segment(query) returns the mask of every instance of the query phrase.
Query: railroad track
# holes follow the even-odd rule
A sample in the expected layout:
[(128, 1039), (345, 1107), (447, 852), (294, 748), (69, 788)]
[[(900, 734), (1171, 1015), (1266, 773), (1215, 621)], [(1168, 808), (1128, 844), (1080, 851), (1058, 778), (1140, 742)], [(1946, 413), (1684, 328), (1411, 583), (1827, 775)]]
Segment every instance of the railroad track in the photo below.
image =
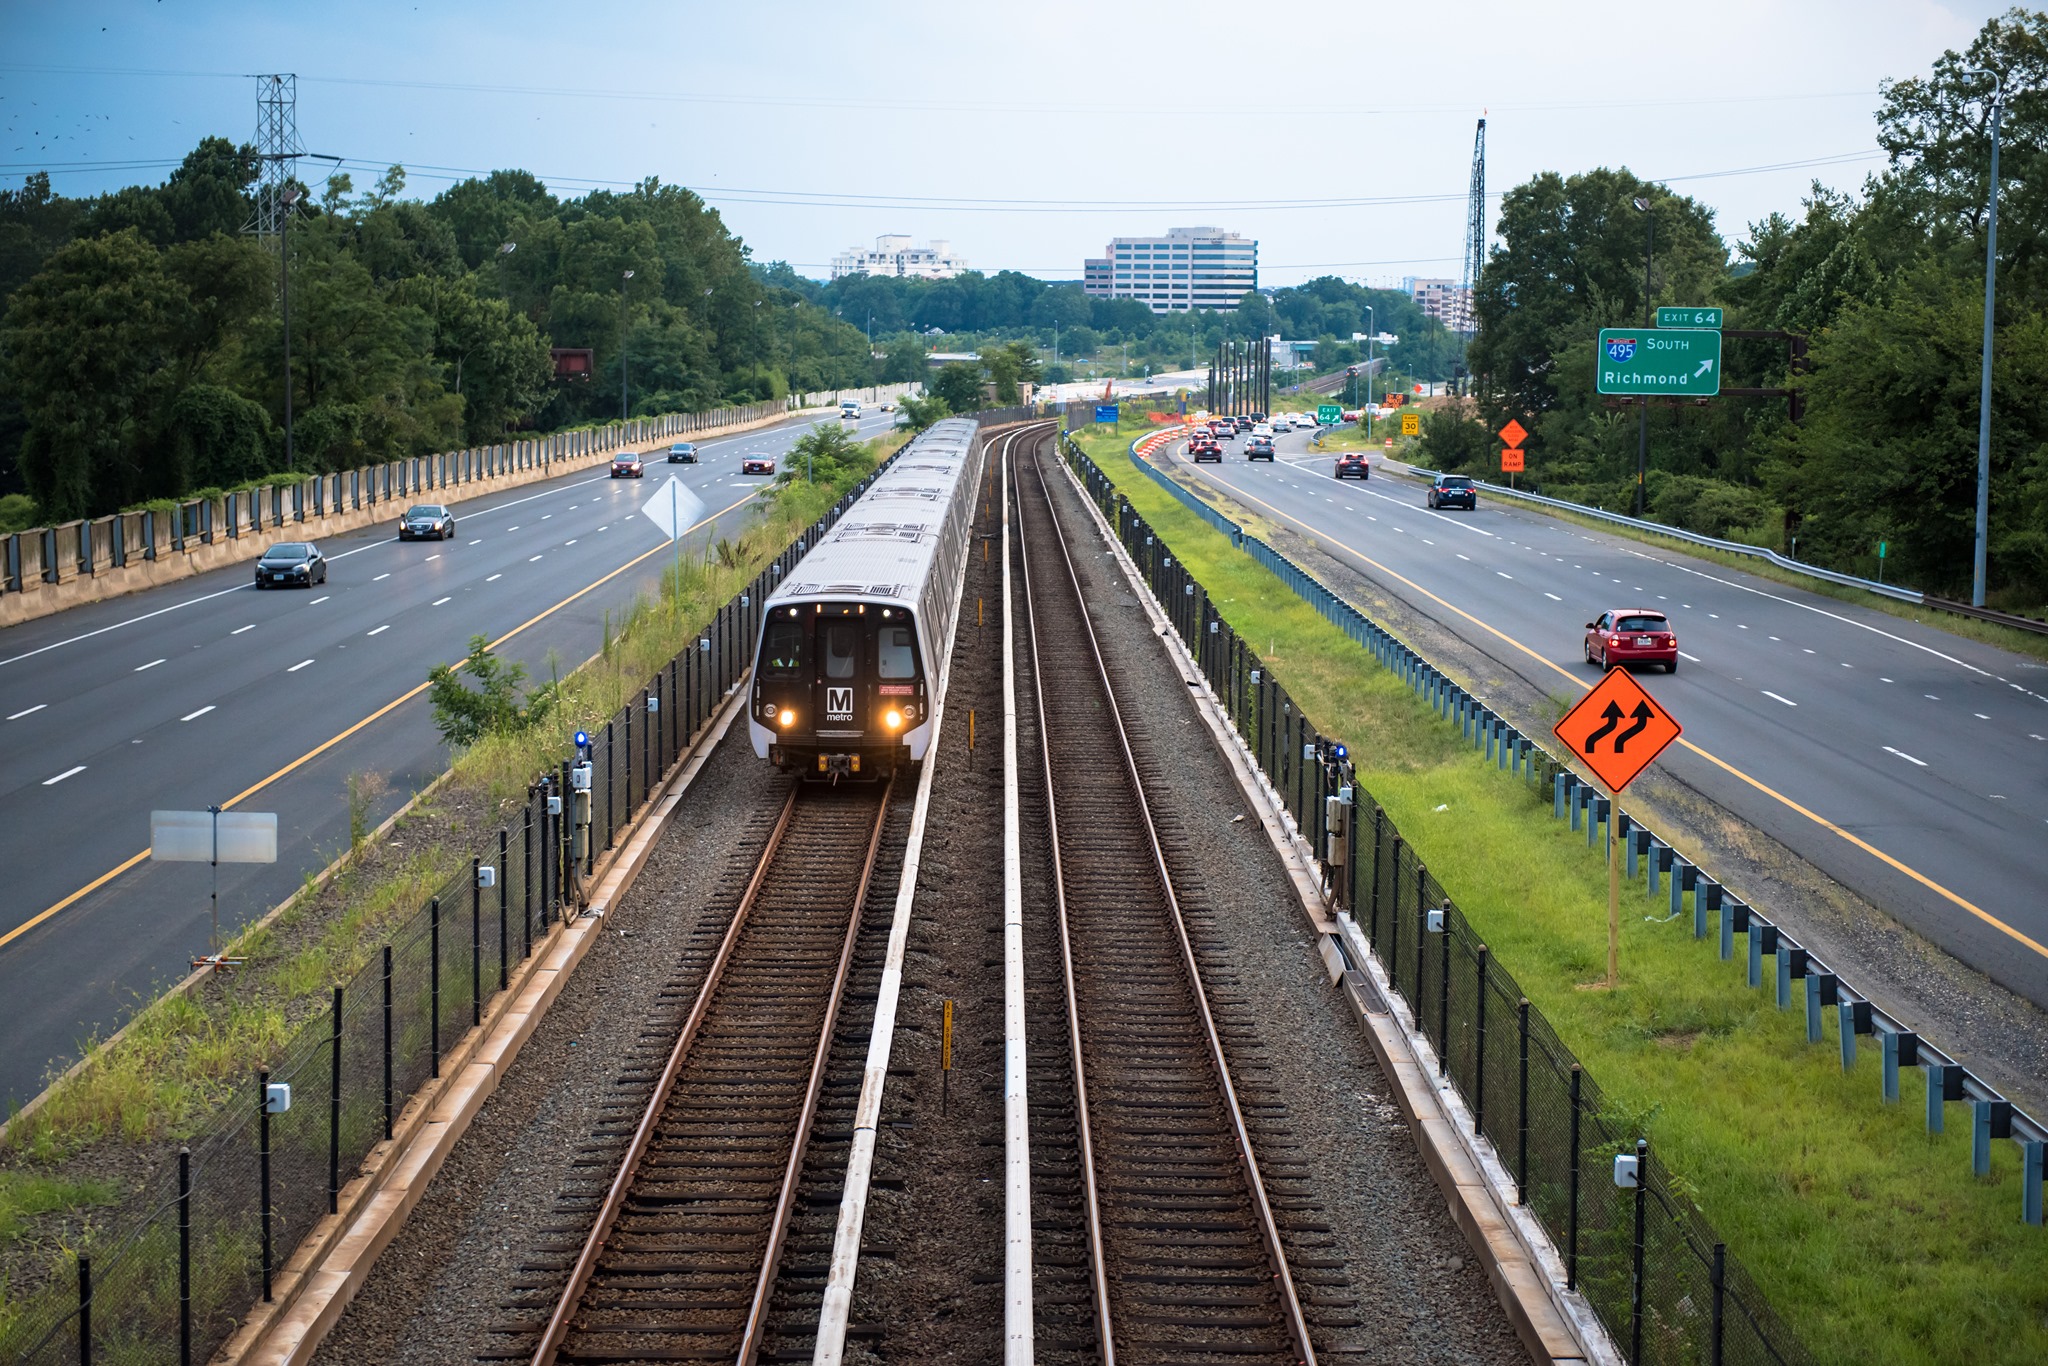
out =
[(839, 1010), (895, 787), (885, 784), (793, 785), (591, 1222), (580, 1243), (559, 1243), (560, 1267), (528, 1265), (522, 1272), (561, 1284), (547, 1320), (508, 1327), (512, 1341), (485, 1358), (555, 1362), (752, 1361), (759, 1350)]
[[(1218, 1018), (1246, 1008), (1242, 999), (1211, 1007), (1187, 921), (1203, 912), (1177, 887), (1146, 801), (1147, 779), (1124, 723), (1039, 463), (1056, 457), (1025, 455), (1015, 475), (1030, 649), (1070, 1050), (1079, 1192), (1085, 1220), (1094, 1359), (1103, 1363), (1314, 1362), (1315, 1354), (1242, 1098), (1232, 1080)], [(1284, 1179), (1298, 1204), (1307, 1173), (1291, 1168)], [(1277, 1110), (1276, 1098), (1260, 1095), (1260, 1108)]]

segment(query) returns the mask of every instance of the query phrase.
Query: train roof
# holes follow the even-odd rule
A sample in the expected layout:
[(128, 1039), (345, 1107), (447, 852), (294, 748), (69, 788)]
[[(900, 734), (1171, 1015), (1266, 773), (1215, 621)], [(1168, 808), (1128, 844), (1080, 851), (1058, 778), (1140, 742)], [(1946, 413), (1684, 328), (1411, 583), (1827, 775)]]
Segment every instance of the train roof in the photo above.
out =
[(938, 554), (938, 536), (977, 438), (978, 424), (970, 419), (947, 419), (933, 425), (909, 444), (769, 596), (770, 602), (792, 598), (853, 597), (915, 602)]

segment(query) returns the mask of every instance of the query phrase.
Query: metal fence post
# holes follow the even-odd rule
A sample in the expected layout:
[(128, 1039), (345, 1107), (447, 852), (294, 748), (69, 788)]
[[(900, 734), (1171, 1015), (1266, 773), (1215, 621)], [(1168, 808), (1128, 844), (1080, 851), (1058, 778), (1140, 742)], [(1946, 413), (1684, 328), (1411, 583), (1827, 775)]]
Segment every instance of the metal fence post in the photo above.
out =
[(333, 1028), (331, 1036), (329, 1178), (329, 1214), (338, 1213), (340, 1157), (342, 1062), (342, 1021), (344, 1002), (344, 986), (336, 985), (333, 989)]
[(1582, 1153), (1581, 1148), (1581, 1085), (1583, 1073), (1580, 1063), (1571, 1063), (1569, 1087), (1569, 1141), (1570, 1151), (1568, 1219), (1566, 1260), (1567, 1264), (1567, 1290), (1576, 1290), (1578, 1285), (1577, 1269), (1578, 1265)]
[(383, 1128), (385, 1141), (393, 1138), (393, 1104), (394, 1086), (393, 1043), (393, 948), (388, 942), (383, 948), (382, 960), (383, 1066)]
[(269, 1070), (263, 1067), (259, 1072), (259, 1164), (261, 1251), (263, 1302), (272, 1303), (273, 1241), (272, 1218), (270, 1129), (268, 1094)]
[(191, 1191), (189, 1147), (181, 1146), (179, 1157), (179, 1284), (180, 1306), (180, 1366), (191, 1366), (192, 1312), (191, 1293)]
[[(1389, 945), (1385, 960), (1390, 984), (1398, 993), (1397, 966), (1400, 952), (1399, 937), (1399, 896), (1400, 892), (1399, 857), (1402, 846), (1402, 838), (1397, 829), (1392, 835), (1389, 884), (1392, 901), (1389, 913)], [(1415, 1004), (1411, 999), (1411, 1014)]]
[(629, 820), (634, 807), (631, 783), (635, 768), (633, 752), (633, 709), (630, 702), (623, 708), (624, 722), (623, 748), (625, 759), (623, 767), (624, 808)]
[(502, 993), (509, 987), (509, 831), (501, 826), (498, 837), (498, 853), (497, 876), (499, 895), (499, 940), (500, 960), (499, 989)]
[(431, 1077), (440, 1077), (440, 898), (436, 896), (430, 900), (430, 946), (431, 1020), (430, 1031)]
[(1528, 1107), (1529, 1065), (1529, 1020), (1530, 1002), (1525, 996), (1518, 1001), (1518, 1035), (1519, 1057), (1518, 1086), (1517, 1187), (1517, 1205), (1526, 1205), (1529, 1124)]
[(522, 833), (522, 904), (523, 924), (522, 959), (531, 957), (533, 920), (532, 907), (534, 886), (533, 845), (533, 793), (530, 789), (523, 814)]
[(1636, 1148), (1637, 1165), (1634, 1192), (1632, 1259), (1631, 1344), (1628, 1361), (1636, 1366), (1642, 1361), (1642, 1336), (1645, 1290), (1643, 1269), (1644, 1265), (1647, 1174), (1647, 1139), (1638, 1137)]
[(471, 880), (472, 894), (472, 1025), (480, 1025), (482, 992), (481, 955), (481, 888), (479, 884), (480, 858), (473, 855)]
[[(1450, 908), (1447, 901), (1442, 910), (1442, 930), (1440, 936), (1440, 970), (1438, 1024), (1438, 1040), (1440, 1075), (1447, 1075), (1450, 1044), (1448, 1029), (1448, 1011), (1450, 991), (1451, 947), (1452, 930), (1449, 912)], [(1418, 972), (1418, 990), (1420, 985), (1420, 976)]]
[(1714, 1244), (1710, 1274), (1712, 1293), (1710, 1331), (1710, 1366), (1722, 1366), (1724, 1358), (1724, 1310), (1725, 1288), (1725, 1243)]
[[(615, 825), (615, 808), (614, 799), (617, 785), (615, 780), (617, 773), (615, 742), (615, 722), (608, 720), (606, 724), (606, 757), (607, 761), (606, 802), (606, 835), (604, 847), (607, 851), (612, 848)], [(586, 873), (592, 870), (586, 866)]]
[[(82, 1366), (91, 1366), (91, 1311), (92, 1285), (89, 1255), (81, 1253), (78, 1258), (78, 1330), (79, 1360)], [(266, 1285), (267, 1281), (267, 1260), (266, 1256)]]
[(1485, 1052), (1487, 1031), (1486, 1014), (1489, 953), (1486, 944), (1477, 945), (1475, 956), (1476, 961), (1477, 999), (1475, 1017), (1475, 1072), (1473, 1125), (1475, 1137), (1482, 1132), (1485, 1100)]
[(1384, 814), (1383, 809), (1375, 802), (1373, 816), (1374, 833), (1370, 899), (1370, 939), (1376, 948), (1379, 942), (1380, 868), (1380, 854)]

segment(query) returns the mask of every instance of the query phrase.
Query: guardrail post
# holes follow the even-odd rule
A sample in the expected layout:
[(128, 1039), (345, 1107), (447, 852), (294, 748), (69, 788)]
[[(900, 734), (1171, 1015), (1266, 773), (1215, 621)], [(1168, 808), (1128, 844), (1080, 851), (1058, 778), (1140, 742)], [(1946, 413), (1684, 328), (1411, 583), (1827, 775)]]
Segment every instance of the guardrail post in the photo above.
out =
[(1697, 873), (1696, 867), (1689, 861), (1674, 854), (1671, 867), (1670, 894), (1671, 915), (1675, 917), (1683, 911), (1685, 893), (1694, 883)]
[(1570, 775), (1562, 775), (1567, 785), (1566, 792), (1566, 801), (1571, 830), (1575, 832), (1580, 831), (1582, 823), (1581, 817), (1583, 786)]
[(333, 989), (333, 1027), (331, 1037), (329, 1175), (329, 1214), (338, 1213), (338, 1195), (340, 1184), (341, 1088), (342, 1084), (342, 1023), (344, 1000), (344, 986), (336, 985)]
[(1766, 952), (1775, 953), (1777, 931), (1775, 926), (1753, 924), (1749, 940), (1749, 959), (1748, 986), (1753, 989), (1760, 988), (1762, 981), (1761, 959)]
[(1603, 796), (1588, 794), (1587, 801), (1589, 817), (1587, 823), (1587, 843), (1589, 848), (1594, 847), (1597, 834), (1603, 825), (1611, 821), (1610, 799)]
[(1694, 888), (1695, 938), (1705, 938), (1710, 916), (1717, 926), (1720, 919), (1720, 887), (1702, 874), (1696, 877)]
[(1722, 961), (1732, 961), (1733, 951), (1733, 939), (1736, 929), (1737, 910), (1741, 903), (1732, 899), (1722, 899), (1722, 889), (1717, 883), (1712, 890), (1716, 900), (1721, 902), (1719, 910), (1719, 956)]
[(1822, 997), (1823, 975), (1811, 974), (1806, 977), (1806, 1019), (1807, 1039), (1809, 1043), (1816, 1044), (1822, 1041)]
[(1868, 1001), (1840, 1001), (1837, 1008), (1838, 1036), (1842, 1069), (1846, 1071), (1853, 1067), (1857, 1056), (1856, 1036), (1870, 1031), (1870, 1006)]
[(1945, 1106), (1948, 1073), (1956, 1069), (1954, 1064), (1929, 1063), (1926, 1068), (1926, 1129), (1929, 1134), (1939, 1134), (1944, 1132)]
[(1673, 850), (1653, 835), (1650, 839), (1647, 853), (1648, 871), (1647, 894), (1653, 897), (1659, 893), (1662, 874), (1671, 867)]
[(1910, 1031), (1886, 1031), (1882, 1033), (1883, 1065), (1883, 1099), (1885, 1104), (1896, 1104), (1900, 1097), (1899, 1075), (1901, 1066), (1913, 1066), (1917, 1061), (1917, 1035)]
[(2034, 1140), (2025, 1140), (2020, 1143), (2022, 1158), (2022, 1219), (2026, 1224), (2037, 1227), (2043, 1225), (2043, 1196), (2044, 1162), (2048, 1162), (2048, 1143)]
[(1777, 1005), (1781, 1010), (1789, 1008), (1791, 1001), (1791, 983), (1806, 976), (1808, 953), (1806, 949), (1794, 946), (1784, 946), (1779, 956), (1778, 991)]
[(1980, 1178), (1989, 1177), (1991, 1169), (1991, 1141), (1995, 1138), (2009, 1137), (2010, 1131), (2011, 1104), (2003, 1099), (1977, 1100), (1973, 1107), (1973, 1173)]

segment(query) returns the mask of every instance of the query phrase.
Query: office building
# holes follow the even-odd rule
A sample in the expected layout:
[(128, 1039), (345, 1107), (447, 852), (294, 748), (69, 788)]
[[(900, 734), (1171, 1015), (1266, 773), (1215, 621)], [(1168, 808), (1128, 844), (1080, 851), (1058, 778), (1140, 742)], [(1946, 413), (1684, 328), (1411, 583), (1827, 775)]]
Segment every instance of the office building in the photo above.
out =
[(950, 254), (950, 242), (937, 238), (923, 246), (915, 246), (909, 234), (887, 234), (877, 238), (873, 250), (853, 248), (834, 256), (831, 266), (831, 278), (835, 280), (857, 274), (932, 279), (951, 279), (969, 268), (965, 258)]
[(1195, 309), (1234, 310), (1243, 294), (1257, 289), (1257, 241), (1213, 227), (1172, 228), (1164, 237), (1122, 237), (1112, 240), (1102, 258), (1088, 258), (1084, 263), (1084, 291), (1094, 297), (1138, 299), (1158, 313)]
[(1471, 293), (1460, 281), (1452, 279), (1407, 277), (1403, 282), (1403, 291), (1410, 294), (1426, 315), (1436, 319), (1448, 330), (1469, 334), (1474, 328)]

